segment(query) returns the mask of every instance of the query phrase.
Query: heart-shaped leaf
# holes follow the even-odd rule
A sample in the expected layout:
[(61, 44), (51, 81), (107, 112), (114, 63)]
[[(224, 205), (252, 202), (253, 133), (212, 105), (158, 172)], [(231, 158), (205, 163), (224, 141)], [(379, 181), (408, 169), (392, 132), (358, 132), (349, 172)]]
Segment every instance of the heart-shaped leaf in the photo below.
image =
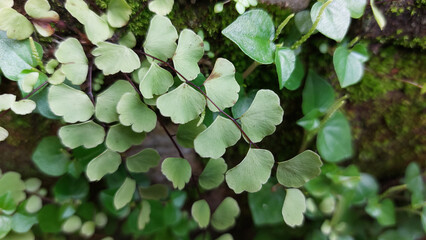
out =
[[(178, 35), (176, 28), (172, 24), (170, 20), (166, 17), (155, 15), (151, 20), (143, 47), (145, 52), (164, 61), (172, 57), (175, 52), (177, 46), (176, 42)], [(148, 57), (149, 62), (153, 60)]]
[(182, 158), (166, 158), (163, 162), (161, 168), (162, 173), (166, 176), (167, 179), (173, 183), (173, 187), (178, 189), (181, 190), (184, 188), (185, 184), (189, 182), (191, 175), (191, 167), (187, 160)]
[(24, 8), (26, 13), (31, 17), (34, 19), (49, 21), (58, 21), (59, 19), (59, 14), (54, 11), (50, 11), (51, 7), (48, 1), (46, 0), (28, 0), (25, 4)]
[(112, 36), (112, 31), (111, 33), (110, 28), (106, 20), (99, 16), (94, 12), (89, 10), (87, 13), (85, 17), (84, 28), (88, 38), (92, 43), (97, 45), (99, 43), (104, 41)]
[(308, 74), (303, 92), (302, 110), (305, 115), (316, 109), (322, 113), (325, 113), (328, 109), (333, 103), (335, 98), (335, 94), (333, 89), (331, 85), (324, 79), (314, 72), (315, 71), (310, 70)]
[(224, 175), (227, 169), (227, 165), (222, 157), (218, 159), (210, 159), (203, 171), (199, 177), (199, 183), (201, 187), (207, 190), (213, 189), (217, 187), (222, 183), (224, 179)]
[(338, 79), (342, 88), (358, 83), (361, 79), (363, 75), (364, 71), (363, 58), (360, 58), (358, 52), (349, 50), (344, 46), (339, 46), (335, 51), (333, 57), (333, 61), (335, 70), (337, 74)]
[(0, 126), (0, 142), (5, 140), (9, 135), (8, 131), (4, 128)]
[(70, 155), (66, 151), (61, 144), (60, 139), (56, 137), (46, 137), (41, 140), (37, 147), (32, 156), (32, 160), (35, 164), (42, 172), (51, 176), (60, 176), (67, 172), (68, 164), (70, 159)]
[(206, 129), (197, 136), (194, 141), (194, 147), (196, 152), (202, 157), (218, 158), (222, 156), (225, 152), (227, 147), (235, 145), (241, 137), (241, 133), (240, 131), (231, 120), (228, 119), (221, 116), (218, 116), (212, 124)]
[(200, 72), (200, 69), (198, 65), (198, 62), (204, 54), (204, 46), (203, 41), (200, 36), (199, 36), (191, 30), (185, 29), (180, 32), (177, 48), (173, 56), (173, 60), (174, 68), (179, 72), (178, 76), (183, 82), (184, 80), (180, 74), (188, 80), (192, 80), (196, 78)]
[(206, 129), (206, 126), (203, 124), (199, 124), (198, 126), (199, 120), (198, 118), (187, 123), (179, 125), (176, 135), (176, 139), (179, 144), (183, 147), (188, 148), (194, 148), (194, 141), (197, 136), (198, 135)]
[(97, 124), (92, 121), (77, 124), (64, 126), (59, 129), (58, 134), (63, 144), (64, 145), (72, 149), (76, 148), (80, 146), (84, 146), (86, 148), (93, 148), (97, 146), (103, 142), (105, 137), (105, 131), (103, 127)]
[(159, 15), (163, 15), (162, 16), (169, 14), (173, 8), (174, 0), (154, 0), (150, 2), (148, 6), (149, 10)]
[(226, 176), (226, 181), (229, 187), (234, 190), (234, 192), (238, 194), (244, 191), (251, 192), (256, 192), (260, 190), (263, 184), (267, 182), (270, 176), (271, 172), (274, 162), (274, 158), (271, 152), (267, 150), (261, 149), (254, 149), (250, 148), (246, 156), (238, 165), (227, 171)]
[(396, 220), (395, 217), (395, 208), (394, 204), (391, 199), (385, 199), (379, 203), (379, 199), (380, 198), (377, 197), (369, 199), (368, 204), (365, 209), (367, 213), (378, 221), (380, 225), (385, 226), (390, 226), (394, 225)]
[(118, 28), (125, 26), (129, 20), (132, 12), (131, 8), (127, 3), (125, 0), (111, 0), (108, 5), (107, 14), (108, 23), (113, 27)]
[(134, 155), (131, 156), (126, 159), (126, 163), (127, 169), (131, 172), (139, 173), (144, 172), (148, 172), (149, 169), (154, 167), (157, 166), (160, 160), (160, 156), (158, 152), (154, 149), (150, 148), (147, 148)]
[(275, 45), (272, 40), (273, 40), (275, 33), (275, 28), (272, 20), (268, 13), (260, 9), (251, 10), (238, 17), (234, 22), (223, 30), (222, 34), (238, 45), (241, 50), (252, 59), (263, 64), (269, 64), (273, 62), (274, 58)]
[(224, 231), (232, 227), (235, 223), (235, 219), (240, 213), (240, 209), (236, 200), (230, 197), (226, 197), (221, 203), (213, 214), (212, 216), (211, 223), (213, 227), (214, 228), (219, 231)]
[(96, 99), (96, 108), (95, 115), (97, 119), (106, 123), (111, 123), (119, 120), (117, 110), (117, 103), (125, 93), (135, 93), (134, 89), (129, 82), (122, 80), (118, 80), (113, 83), (110, 87), (98, 95)]
[(153, 130), (156, 126), (157, 118), (156, 114), (143, 103), (135, 94), (131, 93), (125, 93), (120, 99), (117, 105), (117, 112), (119, 116), (120, 123), (125, 126), (131, 126), (132, 130), (139, 133), (142, 132), (149, 132)]
[(12, 94), (1, 94), (0, 97), (0, 111), (2, 111), (10, 109), (10, 108), (15, 101), (16, 100), (16, 96)]
[(140, 190), (141, 195), (143, 199), (152, 200), (157, 200), (164, 199), (168, 197), (168, 188), (166, 185), (162, 184), (156, 184), (146, 187), (141, 187)]
[[(346, 5), (346, 0), (335, 0), (325, 7), (324, 11), (321, 16), (316, 29), (323, 34), (329, 38), (333, 39), (339, 42), (342, 41), (349, 27), (351, 18), (351, 14)], [(316, 2), (312, 7), (311, 12), (311, 16), (312, 22), (315, 22), (321, 8), (325, 3), (321, 2)]]
[(370, 4), (374, 17), (382, 31), (386, 24), (386, 19), (380, 9), (375, 5), (375, 1), (374, 0), (370, 0)]
[(13, 103), (12, 102), (11, 109), (12, 111), (17, 114), (21, 115), (25, 115), (30, 113), (33, 112), (36, 107), (36, 103), (33, 101), (29, 99), (22, 99), (24, 100), (17, 101)]
[(295, 68), (286, 82), (284, 82), (284, 87), (288, 89), (289, 90), (295, 90), (299, 88), (305, 75), (305, 71), (302, 62), (299, 57), (296, 57)]
[(87, 4), (84, 0), (66, 0), (65, 7), (66, 10), (83, 25), (86, 23), (86, 18), (89, 14), (90, 10)]
[(108, 132), (106, 139), (106, 146), (110, 149), (114, 151), (121, 152), (123, 152), (127, 150), (132, 146), (134, 145), (138, 145), (142, 143), (145, 137), (145, 133), (137, 133), (135, 132), (129, 127), (124, 126), (120, 124), (116, 124), (116, 125), (111, 126)]
[(139, 230), (143, 230), (148, 222), (150, 221), (151, 207), (149, 202), (145, 200), (144, 199), (141, 203), (141, 207), (140, 212), (137, 219), (137, 226)]
[(298, 226), (302, 225), (304, 219), (304, 215), (303, 215), (306, 210), (306, 206), (305, 197), (302, 192), (298, 189), (287, 189), (286, 191), (286, 195), (283, 206), (282, 211), (282, 213), (285, 223), (291, 227)]
[(49, 90), (48, 94), (48, 98), (49, 106), (52, 112), (57, 115), (63, 117), (64, 121), (70, 123), (74, 123), (78, 121), (86, 121), (91, 118), (94, 112), (94, 107), (88, 96), (84, 92), (75, 89), (71, 87), (64, 84), (58, 85), (52, 85)]
[(291, 76), (295, 68), (296, 62), (296, 57), (294, 51), (287, 47), (282, 47), (284, 48), (279, 48), (275, 53), (275, 63), (277, 71), (280, 89), (282, 89), (285, 85), (287, 81)]
[(203, 111), (205, 109), (206, 101), (203, 95), (193, 88), (184, 83), (175, 89), (161, 96), (157, 100), (157, 106), (163, 116), (171, 117), (172, 121), (177, 124), (183, 124), (188, 122), (198, 117)]
[(27, 74), (22, 78), (18, 82), (22, 91), (26, 93), (30, 93), (33, 89), (39, 77), (39, 73), (37, 72), (31, 72)]
[(87, 176), (90, 181), (99, 181), (104, 175), (114, 173), (118, 168), (121, 162), (121, 157), (118, 153), (108, 149), (107, 150), (103, 152), (103, 153), (96, 157), (88, 163), (86, 173)]
[(321, 173), (321, 169), (322, 163), (319, 156), (312, 151), (308, 150), (299, 154), (293, 158), (289, 160), (278, 163), (277, 174), (277, 178), (278, 182), (286, 187), (290, 187), (297, 188), (301, 187), (307, 182), (311, 179), (315, 178)]
[(77, 39), (73, 38), (69, 38), (64, 41), (60, 43), (56, 52), (55, 51), (55, 56), (62, 65), (61, 69), (65, 75), (73, 84), (78, 85), (82, 84), (86, 79), (88, 71), (88, 61), (86, 57), (85, 53), (80, 43)]
[[(34, 56), (32, 52), (29, 40), (18, 41), (8, 38), (6, 32), (0, 31), (0, 59), (3, 59), (0, 62), (0, 67), (3, 75), (7, 78), (14, 81), (18, 81), (21, 77), (21, 73), (23, 70), (30, 69), (38, 65), (37, 61)], [(37, 53), (40, 57), (44, 54), (41, 46), (38, 43), (34, 42)], [(4, 22), (2, 21), (0, 25)]]
[(193, 218), (198, 224), (199, 227), (201, 228), (205, 228), (209, 225), (210, 219), (210, 208), (206, 200), (202, 199), (195, 202), (194, 203), (191, 208), (191, 214)]
[(117, 191), (114, 196), (114, 205), (117, 210), (122, 208), (129, 203), (132, 199), (136, 189), (136, 181), (130, 178), (126, 178), (122, 185), (121, 186)]
[(347, 7), (350, 12), (352, 18), (360, 18), (364, 13), (364, 12), (367, 2), (366, 0), (346, 0), (347, 4)]
[(270, 90), (259, 90), (256, 95), (251, 105), (247, 111), (240, 117), (241, 123), (242, 128), (250, 139), (254, 142), (259, 142), (266, 136), (271, 134), (276, 130), (275, 126), (281, 123), (283, 118), (284, 112), (280, 104), (280, 100), (277, 94)]
[(126, 73), (132, 72), (140, 67), (140, 61), (138, 55), (134, 51), (129, 48), (125, 46), (111, 43), (107, 42), (98, 43), (98, 47), (92, 51), (92, 55), (96, 56), (95, 61), (96, 66), (103, 71), (103, 74), (106, 75), (114, 74), (120, 71)]
[(26, 39), (32, 34), (34, 30), (32, 25), (30, 21), (25, 17), (12, 8), (0, 8), (0, 19), (3, 19), (0, 23), (0, 30), (7, 31), (7, 37), (13, 39), (21, 40)]
[(146, 98), (152, 98), (156, 95), (160, 95), (168, 91), (168, 89), (172, 86), (174, 82), (173, 77), (171, 73), (157, 65), (154, 61), (140, 82), (139, 88), (142, 94)]
[(352, 137), (349, 123), (345, 116), (340, 112), (336, 112), (326, 123), (323, 127), (319, 130), (317, 138), (317, 148), (322, 158), (327, 161), (332, 162), (336, 162), (341, 161), (350, 157), (353, 155)]
[[(219, 108), (224, 109), (232, 106), (237, 102), (238, 98), (238, 94), (240, 87), (235, 78), (235, 68), (231, 62), (223, 58), (217, 58), (216, 62), (212, 72), (209, 76), (204, 83), (204, 85), (206, 92), (209, 97)], [(208, 100), (207, 105), (212, 112), (218, 112), (219, 110)]]

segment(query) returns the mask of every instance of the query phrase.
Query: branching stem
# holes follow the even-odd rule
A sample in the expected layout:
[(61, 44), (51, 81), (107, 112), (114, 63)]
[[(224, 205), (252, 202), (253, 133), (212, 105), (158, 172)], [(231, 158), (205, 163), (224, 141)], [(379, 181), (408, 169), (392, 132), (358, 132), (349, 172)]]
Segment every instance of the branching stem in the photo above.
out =
[(252, 146), (259, 148), (247, 135), (238, 123), (235, 118), (231, 117), (230, 115), (225, 112), (214, 103), (201, 88), (188, 80), (178, 71), (172, 66), (167, 62), (155, 57), (140, 50), (137, 50), (137, 52), (161, 62), (166, 65), (171, 69), (177, 74), (184, 79), (185, 83), (193, 87), (199, 91), (202, 95), (218, 109), (220, 113), (224, 115), (233, 122), (240, 131), (244, 137), (249, 143)]

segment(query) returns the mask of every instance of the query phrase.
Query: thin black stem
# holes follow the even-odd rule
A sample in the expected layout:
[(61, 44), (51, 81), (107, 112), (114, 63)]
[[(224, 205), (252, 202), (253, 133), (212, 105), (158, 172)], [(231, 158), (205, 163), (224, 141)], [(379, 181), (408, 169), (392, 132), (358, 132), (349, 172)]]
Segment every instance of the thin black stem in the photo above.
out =
[(216, 105), (207, 95), (201, 88), (188, 80), (178, 71), (167, 62), (155, 57), (140, 50), (137, 50), (137, 52), (161, 62), (166, 65), (182, 78), (185, 82), (186, 84), (190, 85), (196, 89), (210, 102), (224, 115), (232, 121), (237, 127), (240, 131), (244, 137), (249, 143), (252, 146), (259, 148), (247, 135), (243, 130), (236, 120), (236, 119), (232, 117)]
[[(175, 147), (178, 152), (178, 153), (181, 158), (185, 158), (183, 154), (183, 153), (173, 137), (173, 135), (169, 132), (161, 118), (161, 117), (162, 116), (157, 116), (157, 119), (160, 125), (164, 130)], [(124, 75), (127, 80), (132, 86), (138, 94), (140, 97), (142, 101), (143, 97), (143, 96), (139, 89), (136, 86), (127, 74), (124, 74)], [(150, 106), (151, 109), (158, 115), (158, 113)]]
[(95, 106), (95, 102), (93, 94), (92, 85), (92, 80), (93, 82), (92, 75), (93, 65), (93, 61), (91, 61), (89, 65), (88, 82), (88, 93), (87, 93), (90, 99)]
[[(48, 84), (47, 80), (46, 82), (45, 82), (36, 88), (32, 90), (29, 94), (22, 98), (23, 99), (27, 99), (29, 98), (42, 88)], [(0, 114), (0, 118), (7, 114), (11, 109), (9, 107), (9, 109), (1, 113)]]

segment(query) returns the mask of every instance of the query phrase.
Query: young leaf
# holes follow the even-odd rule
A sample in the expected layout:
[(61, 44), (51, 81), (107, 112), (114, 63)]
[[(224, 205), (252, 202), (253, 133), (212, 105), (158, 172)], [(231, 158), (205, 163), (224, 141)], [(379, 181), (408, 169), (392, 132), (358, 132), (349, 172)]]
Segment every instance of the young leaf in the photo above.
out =
[(48, 95), (48, 100), (49, 106), (52, 112), (57, 115), (63, 117), (64, 121), (70, 123), (74, 123), (78, 121), (86, 121), (91, 118), (94, 112), (94, 107), (88, 96), (84, 92), (75, 89), (71, 87), (64, 84), (58, 85), (52, 85), (49, 90)]
[(126, 159), (126, 163), (127, 169), (131, 172), (139, 173), (144, 172), (148, 172), (149, 169), (154, 167), (157, 166), (160, 160), (160, 156), (158, 152), (154, 149), (150, 148), (147, 148), (134, 155), (131, 156)]
[(5, 140), (9, 135), (8, 131), (4, 128), (0, 126), (0, 142)]
[(62, 67), (58, 69), (48, 78), (48, 82), (51, 84), (56, 85), (62, 84), (65, 81), (66, 77), (66, 76), (63, 71), (63, 69)]
[(390, 226), (394, 225), (396, 220), (395, 217), (395, 208), (394, 204), (391, 199), (386, 199), (381, 202), (379, 202), (379, 200), (376, 196), (376, 198), (369, 199), (368, 204), (365, 209), (367, 213), (378, 221), (380, 225), (385, 226)]
[(188, 148), (194, 148), (194, 141), (197, 136), (206, 129), (206, 126), (203, 124), (198, 125), (199, 121), (199, 119), (195, 119), (187, 123), (179, 125), (176, 135), (176, 139), (179, 144), (183, 147)]
[(10, 193), (10, 197), (13, 199), (14, 205), (17, 205), (26, 198), (26, 196), (24, 192), (25, 188), (25, 183), (22, 181), (21, 176), (19, 173), (10, 171), (12, 172), (7, 172), (3, 174), (0, 178), (0, 196), (1, 196), (7, 193)]
[(227, 147), (235, 145), (241, 137), (241, 131), (236, 127), (232, 121), (228, 119), (221, 116), (218, 116), (211, 125), (197, 136), (194, 141), (194, 147), (196, 152), (202, 157), (218, 158), (222, 156), (225, 152)]
[(207, 190), (209, 190), (213, 189), (217, 187), (222, 183), (224, 179), (224, 175), (227, 169), (227, 165), (222, 157), (217, 159), (210, 159), (199, 177), (199, 183), (201, 187)]
[(84, 28), (88, 38), (92, 43), (97, 45), (97, 44), (102, 42), (111, 37), (112, 35), (110, 29), (106, 20), (99, 16), (94, 12), (89, 10), (86, 16), (85, 15), (86, 21), (82, 24), (84, 24)]
[(270, 135), (276, 130), (275, 126), (281, 123), (283, 118), (284, 112), (280, 104), (280, 100), (277, 94), (270, 90), (259, 90), (256, 95), (251, 105), (247, 111), (240, 117), (241, 123), (242, 128), (250, 139), (254, 142), (259, 142), (266, 136)]
[(370, 0), (370, 3), (371, 7), (374, 17), (382, 31), (386, 24), (386, 19), (381, 11), (381, 10), (376, 7), (375, 2), (374, 0)]
[(361, 18), (364, 13), (364, 12), (367, 2), (366, 0), (346, 0), (348, 9), (349, 9), (351, 16), (351, 17), (356, 19)]
[(302, 107), (303, 114), (307, 115), (310, 112), (316, 109), (320, 111), (321, 113), (325, 113), (328, 109), (333, 103), (335, 98), (335, 94), (333, 88), (328, 82), (313, 71), (309, 70), (305, 85), (303, 92), (303, 96)]
[(106, 139), (106, 146), (110, 149), (114, 151), (120, 152), (124, 152), (129, 149), (132, 145), (138, 145), (142, 143), (145, 137), (145, 133), (137, 133), (135, 132), (129, 127), (124, 126), (120, 124), (116, 124), (116, 125), (111, 126), (108, 132)]
[(51, 176), (60, 176), (67, 172), (67, 169), (70, 158), (70, 156), (63, 147), (60, 142), (59, 138), (51, 136), (53, 137), (46, 137), (41, 140), (33, 154), (32, 159), (36, 166), (44, 173)]
[(95, 223), (92, 221), (88, 221), (82, 224), (80, 231), (80, 235), (84, 238), (89, 238), (94, 234), (95, 230)]
[(59, 19), (59, 14), (54, 11), (50, 11), (51, 7), (48, 1), (46, 0), (29, 0), (25, 3), (24, 8), (26, 13), (31, 17), (38, 20), (58, 21)]
[(174, 0), (152, 0), (148, 5), (149, 10), (159, 15), (163, 15), (162, 16), (169, 14), (173, 8)]
[[(176, 70), (185, 77), (188, 81), (195, 79), (200, 72), (200, 69), (198, 65), (198, 61), (200, 60), (204, 53), (204, 46), (203, 41), (200, 36), (199, 36), (191, 30), (185, 29), (180, 32), (177, 48), (173, 56), (173, 63)], [(185, 80), (178, 73), (178, 77), (183, 81)]]
[(121, 45), (123, 45), (129, 48), (134, 48), (136, 45), (137, 41), (135, 35), (130, 31), (128, 31), (120, 38), (119, 43)]
[(66, 0), (65, 7), (66, 10), (83, 25), (86, 23), (87, 19), (86, 19), (89, 14), (90, 10), (88, 6), (84, 0)]
[[(223, 58), (218, 58), (215, 64), (212, 72), (209, 77), (205, 80), (204, 85), (206, 92), (209, 97), (219, 108), (224, 109), (232, 106), (237, 102), (238, 98), (238, 92), (240, 91), (240, 87), (235, 78), (235, 68), (231, 62)], [(212, 112), (218, 112), (219, 110), (208, 100), (207, 105)]]
[(141, 203), (141, 207), (140, 212), (137, 219), (137, 226), (139, 230), (143, 230), (148, 222), (150, 221), (151, 207), (148, 201), (144, 200)]
[(167, 179), (173, 183), (173, 187), (178, 189), (181, 190), (184, 188), (185, 184), (189, 182), (191, 175), (191, 167), (187, 160), (186, 160), (182, 158), (166, 158), (163, 162), (161, 168), (162, 173), (166, 176)]
[(68, 233), (73, 233), (80, 229), (82, 224), (81, 218), (77, 216), (74, 215), (69, 218), (62, 224), (61, 229), (63, 232)]
[(103, 127), (92, 121), (77, 124), (64, 126), (59, 129), (58, 135), (64, 145), (72, 149), (76, 148), (80, 146), (84, 146), (86, 148), (93, 148), (97, 146), (103, 142), (105, 137), (105, 131)]
[(203, 95), (193, 88), (184, 83), (175, 89), (161, 96), (157, 100), (157, 106), (163, 116), (171, 117), (172, 121), (177, 124), (183, 124), (188, 122), (196, 118), (202, 113), (205, 108), (206, 101)]
[(22, 100), (14, 102), (11, 106), (11, 110), (15, 113), (21, 115), (25, 115), (30, 113), (33, 112), (36, 107), (36, 103), (33, 101), (29, 99), (22, 99)]
[(114, 195), (114, 205), (117, 210), (122, 208), (129, 203), (132, 199), (136, 188), (136, 181), (130, 178), (126, 178), (124, 182)]
[(103, 153), (91, 160), (87, 166), (86, 174), (90, 182), (91, 181), (99, 181), (104, 175), (114, 173), (118, 168), (121, 162), (121, 157), (118, 153), (108, 149), (107, 150), (103, 152)]
[(230, 197), (226, 197), (221, 203), (213, 214), (211, 219), (211, 223), (214, 229), (218, 230), (219, 231), (224, 231), (232, 227), (235, 223), (235, 219), (240, 213), (240, 209), (238, 205), (237, 201)]
[(98, 68), (102, 70), (104, 75), (114, 74), (120, 71), (126, 73), (132, 72), (140, 67), (140, 61), (138, 55), (134, 51), (129, 48), (125, 46), (111, 43), (107, 42), (98, 43), (98, 47), (92, 51), (92, 55), (96, 56), (95, 60), (95, 64)]
[(274, 162), (274, 158), (271, 152), (267, 150), (261, 149), (254, 149), (250, 148), (245, 158), (238, 165), (231, 169), (227, 171), (226, 176), (226, 181), (228, 185), (234, 192), (238, 194), (244, 191), (251, 192), (256, 192), (260, 190), (263, 184), (267, 182), (270, 176), (271, 172)]
[(108, 3), (107, 16), (108, 22), (111, 26), (115, 28), (119, 28), (125, 26), (129, 20), (131, 15), (132, 11), (130, 7), (125, 0), (110, 0), (109, 5)]
[(26, 93), (30, 93), (33, 89), (39, 77), (39, 73), (37, 72), (31, 72), (27, 74), (25, 74), (25, 76), (17, 82), (19, 84), (22, 91)]
[(28, 38), (34, 32), (33, 27), (30, 21), (25, 17), (12, 8), (0, 8), (0, 19), (3, 19), (0, 22), (0, 30), (7, 31), (7, 37), (12, 39), (23, 40)]
[(234, 239), (231, 234), (227, 233), (220, 236), (220, 237), (215, 240), (234, 240)]
[(267, 183), (262, 186), (261, 190), (255, 193), (248, 193), (248, 202), (253, 220), (256, 226), (271, 225), (281, 223), (283, 223), (283, 219), (281, 211), (282, 207), (283, 200), (285, 196), (285, 192), (284, 188), (276, 187), (272, 181), (268, 181)]
[(349, 122), (344, 115), (340, 112), (336, 112), (326, 123), (323, 127), (319, 130), (317, 138), (317, 148), (322, 158), (327, 161), (332, 162), (336, 162), (341, 161), (350, 157), (353, 155), (352, 139)]
[[(178, 35), (176, 29), (172, 24), (170, 20), (166, 17), (155, 15), (151, 20), (143, 47), (145, 52), (164, 61), (172, 57), (175, 52), (177, 46), (176, 42)], [(147, 57), (149, 61), (152, 61), (152, 58)]]
[(207, 202), (203, 199), (195, 202), (194, 203), (192, 206), (191, 210), (191, 214), (194, 219), (198, 224), (199, 227), (203, 229), (204, 228), (205, 228), (209, 225), (210, 219), (210, 208)]
[(361, 79), (363, 75), (364, 71), (364, 67), (362, 59), (359, 58), (357, 52), (349, 50), (344, 46), (339, 46), (335, 51), (333, 57), (333, 61), (335, 70), (339, 81), (342, 88), (358, 83)]
[(275, 63), (277, 71), (280, 89), (282, 89), (293, 72), (295, 68), (296, 62), (296, 57), (294, 51), (286, 47), (282, 47), (284, 48), (279, 48), (275, 53)]
[(312, 151), (308, 150), (299, 154), (293, 158), (289, 160), (278, 163), (277, 174), (277, 179), (279, 183), (286, 187), (290, 187), (297, 188), (302, 187), (305, 183), (314, 178), (318, 176), (321, 172), (320, 168), (322, 165), (319, 155), (318, 155)]
[(0, 111), (8, 110), (12, 105), (15, 101), (16, 100), (16, 96), (12, 94), (1, 94), (0, 97)]
[[(321, 16), (317, 26), (317, 30), (329, 38), (333, 39), (339, 42), (342, 41), (349, 27), (351, 18), (351, 14), (346, 5), (346, 0), (335, 0), (327, 6)], [(321, 2), (316, 2), (312, 7), (311, 12), (311, 16), (312, 22), (315, 22), (321, 8), (325, 3)]]
[(97, 119), (103, 122), (107, 123), (111, 123), (119, 120), (117, 110), (117, 103), (125, 93), (135, 93), (134, 89), (129, 82), (122, 80), (117, 80), (107, 89), (98, 95), (96, 99), (96, 108), (95, 115)]
[(120, 123), (125, 126), (131, 126), (132, 130), (139, 133), (142, 132), (149, 132), (153, 130), (156, 126), (157, 118), (156, 114), (143, 103), (135, 94), (131, 93), (125, 93), (120, 99), (117, 105), (117, 112), (119, 116)]
[(55, 53), (55, 56), (62, 65), (61, 69), (65, 75), (73, 84), (78, 85), (82, 84), (86, 79), (88, 71), (88, 61), (86, 57), (85, 53), (80, 43), (77, 39), (73, 38), (69, 38), (59, 44), (58, 48)]
[(251, 58), (256, 61), (263, 64), (271, 64), (274, 59), (275, 46), (272, 40), (273, 40), (275, 33), (275, 28), (272, 20), (268, 13), (260, 9), (251, 10), (238, 17), (235, 21), (225, 28), (221, 33), (224, 35), (236, 44), (237, 44), (242, 51)]
[(303, 214), (306, 210), (305, 196), (303, 194), (299, 189), (287, 189), (286, 191), (286, 195), (283, 206), (282, 211), (283, 218), (287, 225), (291, 227), (298, 226), (302, 225), (304, 218)]

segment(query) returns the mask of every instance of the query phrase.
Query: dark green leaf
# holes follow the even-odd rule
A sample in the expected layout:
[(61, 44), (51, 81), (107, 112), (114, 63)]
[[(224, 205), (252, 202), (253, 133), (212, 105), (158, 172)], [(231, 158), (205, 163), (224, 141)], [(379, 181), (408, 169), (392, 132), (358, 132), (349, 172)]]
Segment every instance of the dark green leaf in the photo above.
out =
[(373, 198), (368, 201), (368, 204), (365, 209), (368, 214), (373, 217), (378, 221), (380, 225), (385, 226), (389, 226), (394, 225), (396, 220), (395, 217), (395, 209), (394, 204), (391, 199), (386, 199), (381, 202), (380, 203), (378, 198)]
[(296, 57), (295, 66), (295, 67), (293, 71), (287, 81), (284, 83), (284, 87), (289, 90), (295, 90), (299, 88), (305, 75), (305, 71), (303, 65), (303, 64), (299, 57)]
[(48, 204), (43, 207), (38, 214), (37, 219), (38, 217), (39, 225), (40, 229), (45, 233), (58, 233), (60, 232), (62, 223), (60, 219), (60, 211), (59, 206), (58, 206), (54, 204)]
[(263, 185), (261, 191), (254, 193), (248, 193), (248, 202), (255, 225), (259, 226), (264, 225), (275, 224), (283, 222), (281, 211), (283, 201), (285, 194), (283, 187), (274, 187), (274, 185), (271, 181)]
[(335, 98), (335, 94), (333, 88), (328, 82), (313, 71), (309, 70), (305, 85), (303, 92), (302, 110), (305, 115), (315, 109), (319, 110), (321, 113), (325, 113), (329, 107), (333, 104)]
[(280, 89), (282, 89), (285, 85), (288, 79), (289, 79), (295, 68), (296, 62), (296, 56), (294, 52), (294, 51), (287, 47), (280, 47), (282, 48), (278, 48), (275, 52), (275, 63), (277, 71)]
[(88, 195), (89, 191), (89, 185), (87, 181), (84, 177), (76, 178), (72, 176), (68, 175), (64, 175), (57, 181), (53, 189), (54, 195), (57, 200), (61, 202), (61, 201), (74, 200), (83, 199)]

